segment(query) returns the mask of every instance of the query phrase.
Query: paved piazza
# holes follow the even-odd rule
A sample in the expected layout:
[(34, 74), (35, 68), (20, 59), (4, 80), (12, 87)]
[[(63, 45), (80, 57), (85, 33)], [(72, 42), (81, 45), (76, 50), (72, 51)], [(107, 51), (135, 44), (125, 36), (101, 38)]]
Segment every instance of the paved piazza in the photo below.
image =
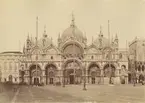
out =
[(0, 94), (0, 103), (46, 103), (51, 102), (49, 103), (56, 102), (76, 102), (101, 103), (145, 103), (145, 96), (144, 94), (145, 90), (145, 86), (139, 85), (138, 84), (135, 88), (131, 85), (119, 85), (115, 86), (111, 85), (87, 85), (87, 91), (81, 90), (83, 89), (83, 85), (67, 85), (66, 87), (58, 86), (50, 86), (38, 87), (32, 86), (34, 87), (28, 86), (21, 86), (18, 90), (17, 92), (10, 91), (4, 92)]

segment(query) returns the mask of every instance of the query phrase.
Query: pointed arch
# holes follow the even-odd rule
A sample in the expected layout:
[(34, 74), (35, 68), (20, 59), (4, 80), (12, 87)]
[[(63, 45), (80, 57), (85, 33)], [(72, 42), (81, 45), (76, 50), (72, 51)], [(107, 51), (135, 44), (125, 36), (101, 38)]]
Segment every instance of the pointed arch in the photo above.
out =
[(53, 82), (55, 75), (56, 77), (57, 66), (53, 63), (49, 63), (51, 64), (46, 64), (45, 69), (46, 80), (46, 84), (48, 84), (49, 81), (49, 84), (53, 84), (55, 82)]

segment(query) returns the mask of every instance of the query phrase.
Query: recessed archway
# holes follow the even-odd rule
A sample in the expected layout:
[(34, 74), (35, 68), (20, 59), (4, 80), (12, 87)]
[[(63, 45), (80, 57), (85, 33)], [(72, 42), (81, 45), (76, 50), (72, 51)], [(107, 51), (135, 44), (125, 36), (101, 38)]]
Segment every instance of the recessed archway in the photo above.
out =
[(42, 73), (40, 66), (41, 65), (36, 64), (38, 65), (34, 64), (29, 67), (30, 80), (30, 84), (38, 85), (40, 82), (41, 77)]
[(64, 68), (63, 72), (64, 80), (66, 84), (80, 84), (82, 81), (82, 64), (78, 61), (74, 59), (70, 59), (72, 60), (68, 60), (64, 63), (63, 68)]
[(56, 73), (57, 68), (55, 64), (48, 64), (45, 66), (45, 70), (46, 80), (46, 84), (53, 84), (54, 82), (54, 80)]
[(116, 69), (114, 65), (112, 64), (106, 64), (103, 69), (104, 73), (104, 78), (108, 80), (106, 82), (110, 83), (108, 84), (113, 84), (114, 82), (112, 77), (115, 77), (115, 71)]
[[(100, 77), (101, 71), (98, 64), (94, 63), (91, 63), (88, 68), (88, 70), (89, 82), (90, 80), (92, 84), (95, 84), (96, 82), (97, 77)], [(98, 83), (100, 82), (98, 81), (97, 81)]]

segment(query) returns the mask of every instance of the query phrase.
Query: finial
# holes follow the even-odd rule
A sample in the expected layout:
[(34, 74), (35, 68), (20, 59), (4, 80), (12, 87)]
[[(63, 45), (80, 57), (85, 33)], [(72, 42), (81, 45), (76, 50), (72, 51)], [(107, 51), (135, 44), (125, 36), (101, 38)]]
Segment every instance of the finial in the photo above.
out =
[(32, 40), (32, 33), (31, 35), (31, 42)]
[(110, 46), (110, 20), (108, 20), (108, 34), (109, 44)]
[(102, 34), (102, 26), (100, 24), (100, 34)]
[(46, 25), (44, 25), (44, 33), (46, 33)]
[(27, 39), (29, 39), (29, 31), (28, 34)]
[(46, 30), (46, 25), (44, 25), (44, 30), (43, 37), (47, 37)]
[(36, 45), (37, 45), (38, 33), (38, 15), (36, 18)]
[(115, 39), (118, 40), (118, 36), (116, 32), (116, 34)]
[(73, 26), (74, 28), (75, 24), (75, 19), (73, 11), (72, 13), (72, 21), (71, 26)]

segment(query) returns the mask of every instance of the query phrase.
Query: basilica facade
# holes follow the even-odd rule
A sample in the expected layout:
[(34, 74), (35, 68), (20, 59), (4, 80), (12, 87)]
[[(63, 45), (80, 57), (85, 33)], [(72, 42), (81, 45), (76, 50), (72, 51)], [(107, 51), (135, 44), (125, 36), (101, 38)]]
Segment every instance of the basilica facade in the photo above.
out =
[(87, 38), (85, 34), (78, 28), (73, 17), (71, 23), (68, 28), (63, 31), (63, 33), (58, 35), (58, 43), (59, 44), (55, 45), (52, 40), (47, 34), (45, 29), (41, 38), (37, 39), (29, 36), (27, 37), (26, 44), (23, 49), (23, 52), (10, 51), (6, 52), (2, 52), (0, 55), (0, 77), (2, 82), (10, 81), (18, 83), (23, 82), (31, 85), (38, 83), (43, 83), (46, 85), (59, 83), (68, 85), (71, 84), (80, 84), (84, 82), (84, 80), (89, 84), (120, 84), (123, 78), (127, 84), (128, 82), (128, 53), (126, 49), (119, 48), (119, 40), (117, 34), (112, 39), (105, 37), (101, 29), (99, 34), (97, 38), (94, 38), (90, 44), (87, 43)]

